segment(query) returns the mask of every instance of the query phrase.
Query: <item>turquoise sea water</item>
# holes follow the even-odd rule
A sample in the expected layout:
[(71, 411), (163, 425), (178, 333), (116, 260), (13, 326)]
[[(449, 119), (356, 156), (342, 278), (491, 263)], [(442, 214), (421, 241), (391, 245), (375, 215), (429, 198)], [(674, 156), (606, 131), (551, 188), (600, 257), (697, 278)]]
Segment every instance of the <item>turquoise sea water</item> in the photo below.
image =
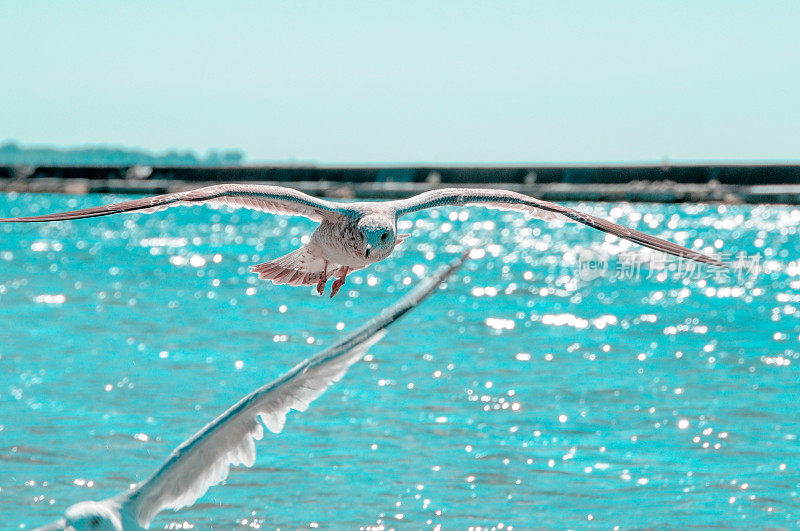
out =
[[(249, 266), (292, 250), (314, 223), (241, 210), (199, 208), (53, 224), (0, 226), (0, 520), (5, 528), (29, 528), (56, 517), (78, 500), (106, 498), (153, 472), (172, 449), (239, 398), (342, 336), (394, 301), (423, 275), (458, 253), (464, 242), (485, 247), (486, 255), (467, 264), (448, 286), (396, 324), (368, 356), (304, 413), (290, 413), (284, 433), (264, 436), (254, 468), (239, 468), (191, 508), (159, 515), (153, 528), (425, 528), (485, 529), (798, 526), (800, 519), (800, 377), (800, 266), (797, 238), (800, 210), (782, 206), (636, 205), (582, 204), (577, 207), (689, 245), (749, 257), (728, 276), (705, 271), (686, 272), (678, 263), (650, 272), (650, 254), (578, 225), (551, 228), (511, 213), (483, 210), (426, 212), (409, 218), (413, 235), (390, 259), (353, 275), (335, 299), (314, 295), (311, 288), (272, 286), (246, 272)], [(0, 195), (0, 215), (32, 214), (106, 203), (110, 196)]]

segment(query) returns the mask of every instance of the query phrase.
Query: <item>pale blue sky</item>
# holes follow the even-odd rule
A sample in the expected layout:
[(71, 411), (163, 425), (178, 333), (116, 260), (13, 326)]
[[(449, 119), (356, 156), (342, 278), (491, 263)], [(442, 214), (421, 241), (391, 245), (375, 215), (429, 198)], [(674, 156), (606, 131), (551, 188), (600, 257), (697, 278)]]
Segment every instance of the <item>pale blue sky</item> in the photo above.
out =
[(554, 2), (224, 2), (0, 1), (0, 140), (67, 146), (89, 144), (120, 145), (154, 150), (177, 149), (242, 148), (250, 161), (498, 163), (660, 161), (800, 159), (800, 2), (678, 1)]

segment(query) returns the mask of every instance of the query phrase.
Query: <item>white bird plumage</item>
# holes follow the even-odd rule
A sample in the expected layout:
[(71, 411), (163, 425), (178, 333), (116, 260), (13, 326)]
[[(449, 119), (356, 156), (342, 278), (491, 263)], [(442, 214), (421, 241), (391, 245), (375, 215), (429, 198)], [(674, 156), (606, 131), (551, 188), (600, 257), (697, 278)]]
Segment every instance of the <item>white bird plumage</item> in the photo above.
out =
[(368, 349), (383, 337), (386, 327), (424, 300), (458, 268), (468, 256), (464, 254), (423, 281), (403, 298), (344, 339), (326, 350), (305, 360), (274, 381), (250, 393), (174, 450), (160, 468), (148, 479), (119, 495), (100, 501), (81, 502), (68, 508), (63, 518), (39, 529), (43, 530), (123, 530), (148, 528), (155, 515), (165, 509), (178, 509), (192, 504), (212, 486), (225, 479), (231, 466), (252, 466), (256, 457), (255, 442), (264, 436), (263, 426), (273, 433), (281, 432), (289, 410), (303, 411), (331, 385), (342, 377), (352, 365), (362, 358)]
[(335, 295), (344, 283), (348, 273), (387, 258), (407, 235), (397, 233), (397, 219), (404, 215), (426, 209), (447, 206), (479, 206), (520, 212), (532, 217), (547, 221), (577, 222), (668, 254), (725, 268), (719, 260), (679, 245), (568, 207), (508, 190), (464, 188), (435, 189), (403, 200), (375, 202), (346, 203), (323, 200), (293, 189), (278, 186), (239, 184), (221, 184), (183, 192), (174, 193), (67, 212), (27, 217), (0, 218), (0, 222), (43, 222), (80, 219), (129, 212), (153, 212), (176, 206), (186, 206), (212, 203), (252, 209), (277, 214), (301, 215), (320, 223), (307, 244), (285, 256), (251, 267), (252, 271), (276, 284), (313, 285), (322, 293), (329, 278), (335, 277), (331, 290), (331, 297)]

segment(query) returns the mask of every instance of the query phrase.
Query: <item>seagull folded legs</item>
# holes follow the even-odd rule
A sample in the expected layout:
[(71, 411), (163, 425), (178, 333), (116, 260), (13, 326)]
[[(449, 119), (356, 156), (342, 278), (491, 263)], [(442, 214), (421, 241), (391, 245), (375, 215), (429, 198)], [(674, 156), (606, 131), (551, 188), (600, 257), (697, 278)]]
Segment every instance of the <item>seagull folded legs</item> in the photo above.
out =
[(346, 277), (350, 270), (347, 266), (342, 266), (339, 270), (338, 275), (335, 281), (333, 282), (331, 290), (331, 298), (337, 294), (339, 290), (345, 283)]

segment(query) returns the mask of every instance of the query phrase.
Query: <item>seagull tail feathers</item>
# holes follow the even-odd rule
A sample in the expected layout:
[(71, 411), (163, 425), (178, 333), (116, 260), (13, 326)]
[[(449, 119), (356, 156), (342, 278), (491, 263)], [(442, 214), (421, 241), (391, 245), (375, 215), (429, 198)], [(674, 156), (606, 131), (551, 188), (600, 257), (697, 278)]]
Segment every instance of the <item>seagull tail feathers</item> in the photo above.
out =
[(249, 271), (257, 274), (260, 279), (271, 280), (275, 285), (288, 284), (292, 286), (307, 285), (315, 285), (323, 279), (329, 277), (338, 266), (338, 264), (330, 264), (326, 269), (326, 264), (320, 253), (316, 252), (315, 247), (309, 244), (279, 258), (267, 262), (252, 266)]

